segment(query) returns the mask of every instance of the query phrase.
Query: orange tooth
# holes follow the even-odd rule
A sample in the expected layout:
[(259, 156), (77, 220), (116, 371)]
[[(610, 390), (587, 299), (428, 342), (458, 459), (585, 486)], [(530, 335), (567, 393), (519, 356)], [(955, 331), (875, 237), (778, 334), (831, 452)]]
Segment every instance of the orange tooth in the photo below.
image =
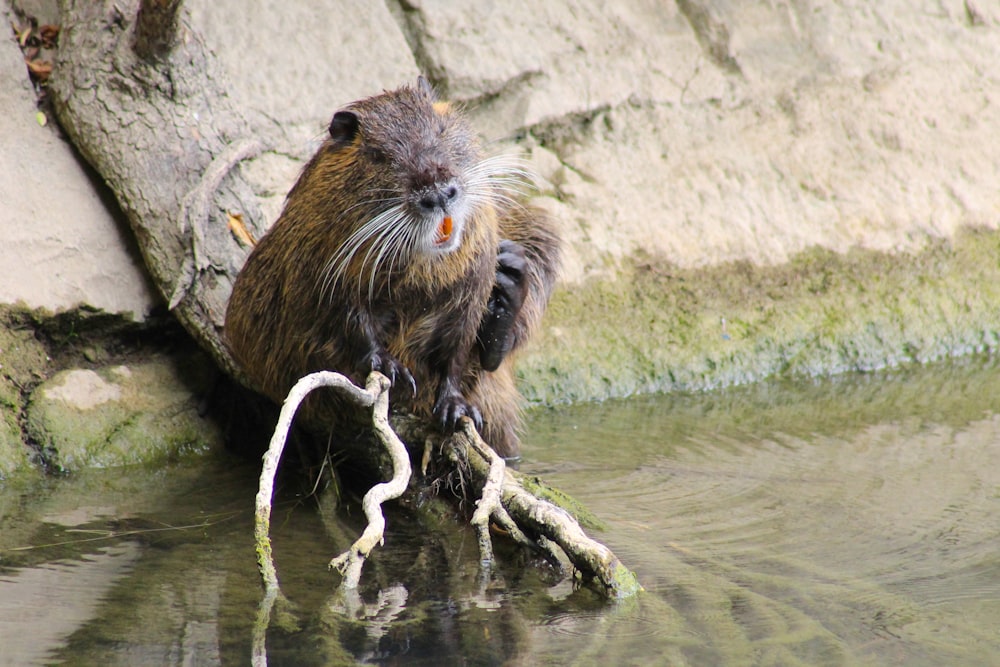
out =
[(443, 243), (449, 239), (453, 228), (452, 218), (449, 216), (445, 216), (442, 221), (440, 227), (439, 225), (437, 243)]

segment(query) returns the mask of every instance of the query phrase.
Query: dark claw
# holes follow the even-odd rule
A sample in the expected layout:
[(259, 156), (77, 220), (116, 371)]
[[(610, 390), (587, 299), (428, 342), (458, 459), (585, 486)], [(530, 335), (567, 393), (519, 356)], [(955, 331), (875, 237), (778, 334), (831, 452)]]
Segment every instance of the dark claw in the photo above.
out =
[(444, 433), (449, 434), (454, 432), (460, 417), (469, 417), (474, 423), (478, 431), (482, 429), (483, 421), (480, 410), (475, 406), (468, 403), (459, 393), (447, 393), (440, 396), (434, 407), (434, 414), (438, 419), (440, 427)]
[(499, 245), (497, 258), (498, 266), (498, 273), (503, 273), (511, 276), (516, 282), (520, 282), (527, 267), (527, 259), (524, 247), (515, 241), (507, 240), (502, 240)]
[(369, 362), (370, 370), (380, 372), (388, 378), (392, 387), (398, 387), (402, 382), (410, 391), (410, 398), (415, 398), (417, 390), (415, 379), (408, 368), (384, 350), (380, 352), (372, 352), (369, 356)]
[(415, 398), (417, 394), (417, 387), (415, 379), (409, 369), (402, 365), (402, 375), (410, 391), (410, 397)]
[(472, 420), (478, 432), (482, 432), (483, 426), (483, 419), (482, 415), (480, 411), (476, 406), (470, 405), (470, 412), (468, 415)]
[(518, 310), (522, 302), (520, 285), (508, 275), (498, 272), (496, 283), (494, 288), (488, 305), (490, 312), (496, 315), (498, 309), (502, 309), (508, 312), (514, 312)]

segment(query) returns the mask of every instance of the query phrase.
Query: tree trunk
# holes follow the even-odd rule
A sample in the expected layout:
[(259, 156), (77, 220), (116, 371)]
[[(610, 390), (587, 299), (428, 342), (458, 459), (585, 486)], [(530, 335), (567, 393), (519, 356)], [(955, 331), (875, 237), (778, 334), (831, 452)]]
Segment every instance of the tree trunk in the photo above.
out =
[(155, 284), (182, 324), (229, 374), (239, 374), (221, 340), (226, 305), (234, 280), (248, 252), (227, 229), (230, 216), (237, 214), (257, 237), (267, 228), (255, 195), (241, 174), (239, 162), (260, 152), (262, 147), (234, 101), (229, 96), (227, 83), (199, 37), (178, 14), (178, 1), (146, 0), (142, 9), (148, 18), (138, 30), (139, 3), (104, 0), (62, 0), (61, 11), (62, 32), (51, 89), (57, 116), (75, 145), (109, 185), (131, 225)]

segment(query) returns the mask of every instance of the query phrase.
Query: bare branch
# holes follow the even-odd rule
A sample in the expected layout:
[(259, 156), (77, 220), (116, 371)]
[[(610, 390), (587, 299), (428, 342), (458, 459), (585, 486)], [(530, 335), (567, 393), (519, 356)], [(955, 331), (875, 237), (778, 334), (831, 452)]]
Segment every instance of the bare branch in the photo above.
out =
[[(470, 522), (476, 530), (479, 544), (481, 563), (483, 568), (491, 567), (493, 562), (493, 551), (489, 531), (490, 518), (499, 511), (504, 511), (501, 504), (501, 489), (506, 469), (505, 460), (488, 448), (488, 457), (489, 467), (480, 498), (477, 502), (477, 508)], [(463, 418), (462, 430), (467, 431), (472, 429), (472, 422), (467, 418)]]
[(380, 441), (389, 453), (392, 461), (393, 475), (389, 481), (378, 484), (369, 490), (363, 498), (362, 506), (369, 523), (362, 535), (348, 550), (330, 562), (330, 567), (335, 568), (344, 576), (340, 588), (357, 589), (364, 561), (377, 544), (383, 543), (385, 520), (380, 506), (386, 500), (398, 498), (406, 491), (411, 475), (409, 454), (405, 446), (392, 429), (388, 419), (388, 398), (389, 380), (374, 371), (369, 377), (369, 389), (372, 385), (372, 376), (381, 381), (380, 392), (375, 396), (372, 415), (374, 429)]
[[(510, 516), (502, 503), (502, 494), (503, 484), (507, 476), (506, 465), (501, 457), (481, 439), (471, 420), (462, 419), (459, 432), (463, 437), (457, 442), (452, 441), (452, 451), (460, 450), (464, 447), (470, 447), (489, 464), (483, 486), (483, 490), (471, 523), (479, 531), (480, 548), (484, 564), (492, 558), (492, 546), (488, 531), (490, 519), (511, 536), (517, 543), (535, 550), (544, 550), (541, 545), (527, 536)], [(550, 558), (554, 563), (558, 563), (558, 558)], [(485, 550), (483, 544), (486, 540)]]
[(138, 11), (133, 46), (137, 55), (144, 60), (149, 61), (163, 59), (167, 56), (174, 46), (178, 38), (178, 14), (183, 0), (142, 0)]
[[(642, 590), (634, 573), (624, 566), (609, 548), (588, 536), (575, 518), (564, 509), (527, 491), (509, 471), (505, 471), (501, 493), (502, 505), (511, 520), (510, 525), (515, 525), (520, 531), (538, 535), (540, 544), (548, 539), (559, 546), (573, 565), (584, 577), (595, 579), (603, 586), (605, 594), (613, 598), (629, 597)], [(473, 475), (482, 479), (489, 477), (492, 453), (473, 428), (463, 428), (452, 437), (453, 446), (465, 448)]]
[[(336, 389), (360, 407), (373, 407), (373, 420), (376, 430), (385, 443), (384, 431), (389, 430), (387, 418), (389, 380), (378, 373), (372, 373), (368, 379), (366, 389), (362, 390), (341, 374), (327, 371), (322, 371), (302, 377), (290, 391), (283, 405), (275, 430), (264, 458), (256, 500), (255, 521), (255, 540), (258, 562), (266, 591), (279, 590), (279, 585), (275, 568), (269, 534), (271, 506), (275, 476), (294, 416), (300, 404), (310, 392), (320, 387), (331, 387)], [(373, 516), (368, 513), (368, 494), (365, 498), (365, 510), (371, 522)], [(409, 479), (409, 459), (405, 456), (405, 471)], [(395, 495), (386, 497), (398, 497), (402, 491)], [(401, 487), (405, 491), (406, 481)], [(364, 555), (371, 551), (370, 546)]]

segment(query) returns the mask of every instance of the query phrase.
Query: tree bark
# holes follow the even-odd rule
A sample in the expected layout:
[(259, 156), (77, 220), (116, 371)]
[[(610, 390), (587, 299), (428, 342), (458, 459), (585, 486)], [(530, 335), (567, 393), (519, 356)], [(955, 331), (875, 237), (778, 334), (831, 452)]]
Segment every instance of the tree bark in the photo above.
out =
[[(138, 3), (106, 0), (62, 0), (61, 9), (62, 35), (50, 89), (59, 121), (79, 150), (108, 183), (138, 240), (146, 264), (157, 287), (183, 325), (227, 373), (239, 375), (221, 339), (226, 306), (234, 279), (249, 252), (228, 231), (228, 217), (237, 212), (254, 235), (260, 236), (267, 228), (255, 195), (241, 174), (240, 161), (255, 156), (263, 148), (228, 92), (226, 81), (199, 37), (177, 12), (176, 2), (148, 0), (147, 19), (139, 32)], [(155, 34), (156, 29), (173, 34)]]
[(182, 0), (142, 0), (138, 11), (134, 42), (134, 49), (139, 56), (149, 62), (168, 56), (178, 41), (179, 16)]

